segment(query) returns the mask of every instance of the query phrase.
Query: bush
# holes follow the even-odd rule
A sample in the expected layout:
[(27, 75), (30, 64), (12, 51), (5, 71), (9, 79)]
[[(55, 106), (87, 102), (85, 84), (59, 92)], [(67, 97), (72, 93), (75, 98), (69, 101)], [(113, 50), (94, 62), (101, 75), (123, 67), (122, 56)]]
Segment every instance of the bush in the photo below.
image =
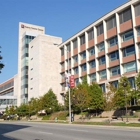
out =
[(50, 116), (52, 115), (47, 115), (43, 116), (42, 120), (50, 120)]

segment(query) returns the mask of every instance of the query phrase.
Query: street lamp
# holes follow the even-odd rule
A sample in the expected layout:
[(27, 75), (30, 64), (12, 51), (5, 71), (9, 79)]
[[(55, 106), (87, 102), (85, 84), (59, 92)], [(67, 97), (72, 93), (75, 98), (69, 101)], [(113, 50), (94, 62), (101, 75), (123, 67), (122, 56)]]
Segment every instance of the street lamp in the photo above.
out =
[[(71, 103), (70, 90), (70, 84), (68, 84), (68, 88), (69, 98), (69, 123), (71, 123)], [(67, 53), (68, 65), (67, 64), (68, 72), (68, 80), (70, 80), (69, 77), (70, 79), (69, 68), (69, 51), (70, 50), (66, 49)]]
[(128, 122), (127, 109), (127, 102), (126, 95), (126, 91), (127, 83), (125, 81), (123, 84), (125, 96), (125, 100), (126, 112), (126, 122)]

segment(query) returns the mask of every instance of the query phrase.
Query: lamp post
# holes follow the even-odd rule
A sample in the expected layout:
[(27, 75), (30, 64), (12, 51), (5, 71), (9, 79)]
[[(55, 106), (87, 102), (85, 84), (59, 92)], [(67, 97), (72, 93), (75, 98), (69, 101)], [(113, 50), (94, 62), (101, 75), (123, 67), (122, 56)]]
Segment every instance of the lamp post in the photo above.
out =
[[(68, 85), (69, 99), (69, 123), (71, 123), (71, 103), (70, 90), (70, 82)], [(69, 51), (67, 49), (67, 53), (68, 63), (68, 68), (67, 66), (68, 70), (68, 80), (70, 80), (69, 77), (70, 79), (69, 70)]]
[(126, 95), (126, 91), (127, 83), (125, 81), (123, 84), (125, 96), (125, 100), (126, 112), (126, 122), (128, 122), (127, 109), (127, 102)]

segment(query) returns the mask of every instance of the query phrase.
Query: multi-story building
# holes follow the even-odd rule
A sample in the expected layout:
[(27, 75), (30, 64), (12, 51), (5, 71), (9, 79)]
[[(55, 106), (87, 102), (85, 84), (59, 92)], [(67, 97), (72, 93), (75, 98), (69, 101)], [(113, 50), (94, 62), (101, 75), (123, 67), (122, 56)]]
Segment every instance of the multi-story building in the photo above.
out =
[[(17, 97), (17, 105), (20, 105), (22, 103), (26, 103), (33, 97), (39, 97), (43, 95), (51, 88), (57, 96), (59, 102), (62, 102), (61, 94), (66, 92), (65, 83), (65, 75), (67, 75), (68, 71), (74, 76), (75, 80), (75, 85), (82, 81), (83, 76), (87, 74), (87, 80), (90, 85), (93, 82), (97, 82), (101, 87), (104, 93), (106, 90), (106, 84), (111, 82), (114, 86), (118, 87), (118, 81), (123, 74), (128, 77), (131, 84), (132, 88), (135, 88), (134, 78), (140, 68), (140, 0), (131, 0), (119, 7), (110, 12), (88, 26), (64, 42), (62, 44), (62, 39), (59, 37), (50, 36), (45, 34), (45, 28), (43, 27), (25, 23), (19, 23), (19, 33), (18, 56), (18, 74), (14, 78), (14, 85), (11, 86), (11, 91), (15, 93), (12, 95)], [(0, 94), (3, 94), (2, 88), (4, 83), (0, 85)]]
[(45, 35), (45, 28), (40, 26), (33, 25), (24, 23), (19, 23), (19, 36), (18, 57), (18, 90), (17, 88), (18, 96), (18, 105), (22, 103), (27, 103), (32, 97), (37, 98), (43, 95), (48, 92), (49, 89), (52, 89), (59, 99), (60, 93), (60, 87), (58, 82), (60, 78), (59, 72), (60, 72), (59, 66), (60, 58), (60, 52), (58, 46), (57, 48), (57, 44), (61, 44), (62, 40), (61, 38), (47, 35)]
[(65, 75), (69, 70), (71, 74), (75, 76), (75, 85), (82, 81), (82, 77), (87, 74), (87, 78), (89, 85), (93, 82), (97, 82), (101, 87), (104, 93), (106, 90), (106, 84), (111, 82), (114, 86), (118, 87), (118, 81), (121, 76), (124, 75), (128, 77), (132, 87), (135, 88), (134, 79), (135, 75), (136, 75), (140, 68), (140, 0), (132, 0), (115, 9), (102, 17), (73, 36), (58, 46), (60, 47), (61, 53), (61, 76), (62, 80), (61, 81), (61, 85), (62, 93), (65, 92)]
[(5, 82), (0, 85), (0, 113), (2, 113), (5, 109), (6, 107), (13, 106), (11, 105), (17, 106), (17, 95), (14, 94), (14, 88), (16, 88), (15, 84), (13, 83), (15, 82), (14, 78), (13, 78), (9, 79), (9, 80)]

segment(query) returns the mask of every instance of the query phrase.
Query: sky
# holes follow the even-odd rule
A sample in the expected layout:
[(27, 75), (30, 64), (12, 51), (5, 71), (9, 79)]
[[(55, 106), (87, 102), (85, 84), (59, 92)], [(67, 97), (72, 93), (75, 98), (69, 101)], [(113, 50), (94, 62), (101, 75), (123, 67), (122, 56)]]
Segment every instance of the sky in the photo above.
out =
[(45, 34), (61, 37), (62, 37), (63, 41), (67, 40), (69, 38), (95, 21), (112, 10), (129, 1), (130, 0), (0, 0), (0, 46), (2, 47), (0, 50), (3, 58), (2, 62), (3, 62), (5, 66), (0, 74), (0, 84), (13, 77), (17, 74), (18, 54), (18, 28), (19, 22), (22, 22), (41, 26), (45, 27)]

